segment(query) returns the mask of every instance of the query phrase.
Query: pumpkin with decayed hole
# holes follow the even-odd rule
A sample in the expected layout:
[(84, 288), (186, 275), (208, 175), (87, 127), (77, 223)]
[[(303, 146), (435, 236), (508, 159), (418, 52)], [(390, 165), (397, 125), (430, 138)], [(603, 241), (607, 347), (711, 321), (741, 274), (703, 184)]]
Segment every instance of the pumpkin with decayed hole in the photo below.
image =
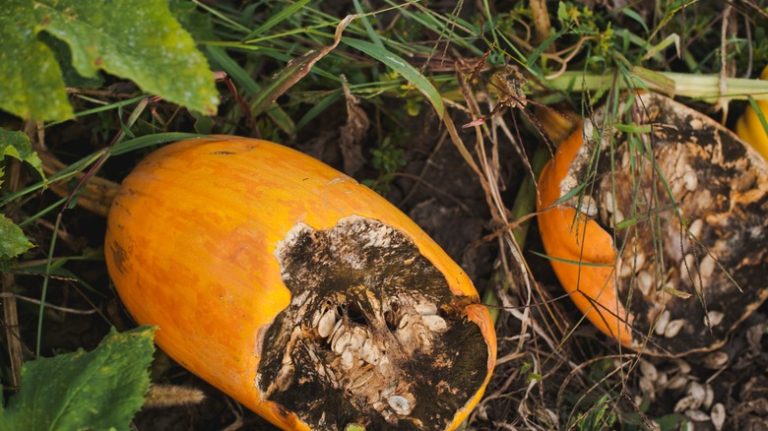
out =
[(654, 355), (675, 356), (718, 348), (736, 326), (768, 298), (768, 178), (767, 162), (729, 130), (702, 114), (659, 94), (627, 94), (617, 111), (627, 116), (611, 121), (624, 123), (625, 134), (614, 129), (605, 108), (592, 119), (587, 119), (561, 144), (539, 178), (538, 222), (544, 247), (560, 282), (581, 311), (598, 329), (628, 347)]
[(121, 300), (138, 323), (158, 326), (157, 344), (180, 364), (284, 430), (342, 430), (352, 423), (371, 429), (453, 430), (464, 420), (483, 394), (495, 363), (496, 341), (492, 322), (467, 275), (414, 222), (374, 192), (324, 164), (292, 149), (265, 141), (232, 137), (211, 137), (174, 143), (151, 154), (125, 179), (109, 213), (105, 249), (107, 265)]

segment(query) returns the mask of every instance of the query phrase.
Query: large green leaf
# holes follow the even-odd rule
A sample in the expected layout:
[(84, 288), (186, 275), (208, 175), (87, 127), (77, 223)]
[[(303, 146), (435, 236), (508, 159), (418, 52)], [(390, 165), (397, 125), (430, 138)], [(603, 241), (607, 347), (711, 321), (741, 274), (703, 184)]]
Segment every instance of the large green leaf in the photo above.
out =
[(150, 382), (148, 370), (154, 349), (153, 342), (154, 329), (145, 327), (123, 333), (111, 332), (96, 349), (88, 353), (83, 351), (38, 359), (24, 364), (21, 373), (21, 390), (9, 400), (6, 410), (0, 417), (0, 430), (24, 430), (29, 431), (46, 430), (129, 430), (130, 421), (141, 406)]
[(213, 76), (203, 55), (196, 49), (194, 40), (175, 19), (169, 10), (167, 0), (115, 0), (107, 2), (82, 0), (5, 0), (0, 12), (0, 74), (0, 108), (22, 117), (40, 120), (54, 120), (71, 118), (74, 114), (67, 100), (61, 70), (51, 49), (37, 38), (42, 31), (65, 42), (71, 51), (72, 63), (78, 74), (86, 78), (96, 77), (99, 70), (132, 80), (144, 90), (208, 115), (215, 113), (218, 99)]

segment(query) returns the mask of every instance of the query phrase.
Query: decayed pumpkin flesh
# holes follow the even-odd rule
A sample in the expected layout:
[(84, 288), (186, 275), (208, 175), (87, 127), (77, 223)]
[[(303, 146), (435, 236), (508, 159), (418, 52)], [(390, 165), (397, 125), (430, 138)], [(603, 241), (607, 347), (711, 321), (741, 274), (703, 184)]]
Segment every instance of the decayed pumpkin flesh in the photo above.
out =
[[(764, 215), (768, 208), (768, 164), (735, 135), (704, 115), (657, 93), (642, 93), (624, 99), (618, 110), (628, 116), (620, 121), (649, 127), (647, 133), (618, 133), (604, 123), (605, 113), (598, 110), (595, 127), (590, 119), (563, 143), (540, 177), (539, 225), (544, 246), (559, 279), (579, 307), (600, 330), (618, 340), (622, 345), (656, 355), (677, 356), (721, 347), (730, 331), (768, 298), (766, 279), (768, 264), (768, 221)], [(596, 127), (602, 128), (601, 138), (585, 141), (584, 136), (592, 137)], [(587, 177), (591, 183), (582, 192), (573, 192)], [(611, 235), (602, 226), (614, 230)]]
[(353, 422), (375, 429), (456, 429), (480, 399), (495, 363), (495, 338), (492, 322), (465, 273), (409, 218), (372, 191), (326, 165), (296, 151), (270, 142), (232, 137), (219, 137), (178, 142), (153, 153), (125, 180), (110, 212), (105, 248), (107, 264), (121, 298), (138, 323), (158, 325), (157, 344), (181, 364), (284, 430), (338, 430)]
[(625, 346), (632, 346), (632, 335), (627, 313), (617, 296), (614, 284), (616, 255), (611, 236), (596, 222), (573, 208), (557, 204), (561, 196), (561, 183), (566, 179), (571, 165), (582, 148), (584, 128), (580, 125), (558, 148), (554, 157), (543, 169), (539, 179), (538, 222), (543, 244), (552, 266), (563, 287), (580, 310), (601, 331), (617, 339)]

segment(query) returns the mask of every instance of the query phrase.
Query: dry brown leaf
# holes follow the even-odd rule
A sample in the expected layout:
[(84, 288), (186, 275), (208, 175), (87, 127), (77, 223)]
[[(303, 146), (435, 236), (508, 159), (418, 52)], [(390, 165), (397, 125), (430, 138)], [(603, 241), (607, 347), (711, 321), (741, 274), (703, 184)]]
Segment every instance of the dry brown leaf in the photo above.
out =
[(345, 174), (353, 175), (364, 165), (364, 158), (362, 152), (362, 142), (370, 125), (369, 119), (366, 113), (359, 105), (359, 100), (350, 91), (345, 80), (342, 85), (346, 102), (347, 116), (347, 122), (339, 128), (340, 136), (340, 146), (343, 159)]

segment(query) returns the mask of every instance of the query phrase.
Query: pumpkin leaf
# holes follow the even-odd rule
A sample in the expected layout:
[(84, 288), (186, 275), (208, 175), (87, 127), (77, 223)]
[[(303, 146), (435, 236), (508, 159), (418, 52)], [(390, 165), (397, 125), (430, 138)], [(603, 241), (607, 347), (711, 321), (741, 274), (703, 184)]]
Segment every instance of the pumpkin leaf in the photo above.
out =
[(22, 132), (16, 131), (10, 131), (0, 128), (0, 185), (2, 185), (4, 170), (4, 163), (2, 159), (6, 157), (11, 157), (23, 162), (30, 164), (44, 179), (45, 177), (42, 166), (42, 162), (32, 148), (31, 144), (27, 135)]
[(196, 49), (194, 40), (181, 26), (170, 12), (167, 0), (117, 0), (110, 2), (92, 2), (85, 0), (7, 0), (0, 12), (0, 76), (5, 77), (0, 83), (0, 108), (21, 117), (39, 120), (55, 120), (73, 118), (74, 112), (67, 99), (62, 71), (53, 50), (38, 37), (43, 32), (66, 43), (71, 53), (72, 65), (78, 74), (84, 78), (97, 78), (99, 70), (134, 81), (143, 90), (160, 96), (167, 100), (206, 114), (215, 114), (218, 99), (213, 75), (204, 56)]
[(25, 252), (33, 246), (33, 245), (26, 237), (21, 229), (9, 219), (0, 213), (0, 261), (11, 259)]
[(105, 429), (128, 430), (131, 419), (141, 406), (150, 382), (148, 370), (154, 350), (153, 342), (154, 328), (143, 327), (122, 333), (112, 330), (95, 350), (87, 353), (82, 351), (33, 360), (24, 364), (21, 373), (21, 389), (9, 401), (6, 409), (0, 417), (0, 430), (58, 430)]

